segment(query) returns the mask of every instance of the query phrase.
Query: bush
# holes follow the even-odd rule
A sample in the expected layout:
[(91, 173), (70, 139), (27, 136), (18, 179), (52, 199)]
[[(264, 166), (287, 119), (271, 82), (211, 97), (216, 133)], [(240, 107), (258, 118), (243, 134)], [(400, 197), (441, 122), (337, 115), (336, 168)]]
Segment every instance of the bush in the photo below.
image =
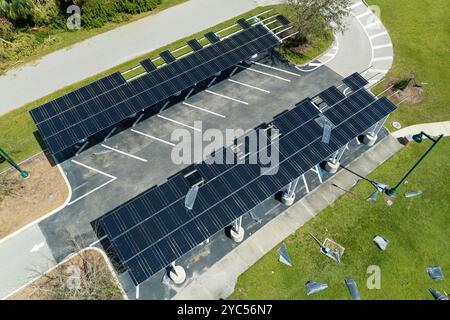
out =
[(62, 18), (59, 11), (57, 0), (35, 0), (35, 4), (30, 13), (30, 18), (32, 22), (36, 25), (40, 26), (51, 25), (55, 25), (55, 21), (56, 22)]
[(161, 0), (122, 0), (124, 1), (119, 1), (119, 8), (120, 12), (122, 12), (132, 14), (136, 14), (144, 12), (153, 10), (154, 9), (160, 4), (161, 4)]
[(118, 11), (118, 1), (114, 0), (86, 0), (83, 5), (81, 13), (81, 17), (82, 25), (86, 28), (96, 28), (101, 27), (108, 22), (112, 20)]
[(126, 14), (137, 14), (155, 9), (161, 2), (161, 0), (84, 0), (83, 2), (81, 15), (82, 25), (86, 28), (96, 28), (101, 27), (108, 22), (121, 22), (125, 21), (130, 17)]
[(13, 24), (8, 20), (6, 18), (0, 17), (0, 38), (1, 38), (7, 41), (12, 41), (14, 36), (14, 31)]

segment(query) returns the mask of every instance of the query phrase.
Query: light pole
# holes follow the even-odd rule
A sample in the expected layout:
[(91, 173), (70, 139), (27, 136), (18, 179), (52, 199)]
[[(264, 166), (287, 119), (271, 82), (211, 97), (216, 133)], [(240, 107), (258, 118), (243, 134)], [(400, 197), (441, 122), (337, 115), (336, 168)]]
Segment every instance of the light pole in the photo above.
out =
[(387, 189), (386, 189), (385, 193), (389, 196), (395, 196), (400, 186), (406, 179), (417, 167), (425, 158), (439, 142), (442, 139), (443, 135), (441, 135), (436, 139), (434, 138), (422, 131), (421, 133), (414, 135), (413, 136), (413, 140), (418, 143), (422, 143), (423, 142), (423, 138), (424, 136), (434, 142), (431, 146), (422, 156), (413, 166), (403, 177), (394, 187)]
[(0, 149), (0, 156), (2, 157), (12, 166), (19, 172), (22, 178), (24, 178), (24, 179), (29, 177), (29, 173), (26, 171), (21, 169), (11, 157), (1, 148)]

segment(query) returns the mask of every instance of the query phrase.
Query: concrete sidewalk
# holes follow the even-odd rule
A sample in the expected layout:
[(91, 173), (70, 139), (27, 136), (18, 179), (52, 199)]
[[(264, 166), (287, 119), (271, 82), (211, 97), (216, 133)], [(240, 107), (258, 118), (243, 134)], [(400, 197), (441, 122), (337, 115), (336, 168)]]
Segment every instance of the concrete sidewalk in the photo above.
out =
[[(233, 292), (237, 280), (239, 276), (282, 241), (344, 194), (342, 190), (331, 186), (336, 183), (343, 189), (351, 189), (357, 180), (354, 175), (346, 171), (340, 170), (333, 178), (326, 181), (318, 188), (300, 200), (293, 206), (272, 220), (213, 266), (181, 290), (173, 299), (199, 300), (203, 299), (214, 300), (221, 298), (226, 298)], [(398, 142), (393, 136), (389, 135), (349, 165), (349, 168), (365, 176), (374, 170), (402, 148)]]
[(432, 136), (438, 136), (442, 134), (445, 136), (450, 136), (450, 121), (445, 121), (443, 122), (427, 123), (414, 125), (412, 126), (406, 127), (392, 133), (393, 136), (397, 138), (403, 137), (407, 135), (413, 135), (419, 133), (423, 131)]
[(263, 5), (268, 5), (281, 2), (276, 0), (191, 0), (187, 2), (91, 38), (72, 46), (47, 55), (39, 60), (11, 70), (4, 75), (0, 77), (0, 115), (43, 97), (67, 86), (95, 75), (134, 58), (186, 37)]

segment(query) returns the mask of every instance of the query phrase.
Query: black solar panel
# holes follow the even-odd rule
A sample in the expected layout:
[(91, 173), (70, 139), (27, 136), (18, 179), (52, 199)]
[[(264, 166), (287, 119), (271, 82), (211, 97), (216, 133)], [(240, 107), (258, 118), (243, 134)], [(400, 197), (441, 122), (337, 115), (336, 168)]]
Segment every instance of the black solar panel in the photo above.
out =
[(195, 39), (190, 39), (192, 40), (187, 41), (187, 43), (194, 51), (198, 51), (202, 49), (203, 48), (201, 44)]
[(338, 103), (338, 108), (334, 107), (324, 111), (324, 115), (335, 125), (343, 121), (351, 116), (360, 110), (361, 110), (361, 106), (368, 106), (376, 100), (374, 96), (365, 90), (360, 90), (355, 92), (354, 92)]
[(239, 19), (238, 21), (237, 19), (237, 24), (243, 28), (244, 29), (250, 28), (252, 26), (244, 19)]
[[(295, 128), (288, 129), (279, 140), (280, 159), (278, 167), (272, 168), (274, 175), (261, 175), (261, 166), (248, 164), (231, 166), (200, 187), (192, 210), (186, 210), (182, 197), (160, 211), (152, 214), (116, 237), (108, 238), (123, 265), (129, 270), (133, 282), (137, 285), (165, 267), (225, 227), (231, 224), (234, 220), (247, 212), (317, 164), (329, 157), (348, 142), (366, 131), (396, 108), (389, 100), (383, 98), (365, 107), (360, 105), (357, 111), (349, 118), (336, 124), (328, 144), (321, 143), (322, 128), (312, 119), (306, 121), (292, 120), (300, 124)], [(298, 107), (278, 117), (278, 124), (283, 126), (283, 120), (288, 121), (290, 113), (295, 119)], [(340, 104), (334, 107), (345, 112), (345, 106)], [(121, 213), (126, 220), (126, 209)]]
[(320, 93), (319, 96), (328, 106), (331, 106), (335, 104), (345, 98), (344, 94), (338, 89), (334, 86), (333, 86), (329, 88)]
[(57, 162), (61, 162), (74, 155), (83, 141), (97, 135), (103, 137), (114, 127), (143, 109), (147, 109), (200, 82), (206, 81), (217, 73), (228, 69), (257, 53), (267, 50), (278, 44), (279, 40), (261, 25), (257, 25), (224, 40), (195, 52), (127, 83), (120, 74), (116, 73), (31, 111), (31, 115), (37, 126), (40, 134), (49, 150)]
[(281, 24), (282, 22), (282, 25), (289, 25), (290, 23), (290, 21), (284, 16), (280, 14), (275, 17), (277, 21), (278, 20)]
[(175, 57), (172, 55), (170, 51), (167, 50), (160, 53), (161, 59), (162, 57), (164, 61), (168, 64), (172, 62), (176, 61)]
[(217, 35), (213, 32), (209, 32), (204, 35), (207, 40), (211, 43), (213, 44), (219, 42), (220, 40)]
[(147, 72), (150, 72), (156, 70), (157, 68), (153, 62), (149, 59), (146, 59), (140, 62), (140, 63)]
[(343, 83), (347, 85), (352, 91), (355, 91), (367, 85), (368, 83), (368, 81), (358, 73), (354, 73), (348, 77), (344, 79), (343, 78)]

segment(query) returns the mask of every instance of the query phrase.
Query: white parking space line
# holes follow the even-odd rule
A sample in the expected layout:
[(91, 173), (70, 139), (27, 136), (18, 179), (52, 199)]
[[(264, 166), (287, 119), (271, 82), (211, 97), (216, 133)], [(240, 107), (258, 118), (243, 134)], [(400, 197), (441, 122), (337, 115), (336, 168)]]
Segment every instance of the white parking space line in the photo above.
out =
[(201, 132), (201, 129), (199, 129), (189, 125), (183, 123), (172, 119), (161, 115), (158, 115), (156, 116), (160, 118), (174, 123), (180, 125), (194, 130), (197, 131)]
[(286, 73), (287, 74), (293, 75), (299, 77), (301, 77), (301, 75), (296, 73), (285, 70), (275, 67), (264, 64), (257, 62), (253, 62), (254, 64), (265, 67), (271, 69)]
[(103, 144), (100, 145), (105, 148), (121, 154), (135, 159), (143, 162), (147, 162), (147, 160), (130, 154), (117, 149), (111, 147)]
[(354, 9), (362, 5), (364, 3), (361, 1), (358, 2), (350, 6), (349, 5), (349, 9), (353, 10)]
[(70, 160), (74, 163), (81, 166), (98, 173), (100, 174), (108, 177), (111, 178), (110, 180), (99, 186), (90, 191), (83, 195), (68, 203), (67, 206), (69, 206), (75, 203), (91, 194), (100, 189), (104, 187), (117, 179), (117, 177), (113, 176), (101, 171), (88, 166), (79, 162), (75, 160)]
[(221, 97), (227, 99), (240, 103), (246, 105), (248, 105), (248, 103), (244, 101), (233, 98), (225, 95), (214, 92), (210, 90), (205, 90), (205, 92)]
[(360, 19), (372, 13), (372, 11), (370, 10), (367, 11), (361, 14), (356, 16), (356, 18)]
[(226, 118), (226, 116), (209, 110), (199, 107), (189, 103), (183, 102), (181, 103), (185, 105), (186, 105), (186, 106), (200, 110), (217, 116), (219, 117)]
[(141, 135), (155, 140), (169, 145), (171, 146), (175, 146), (175, 144), (164, 140), (150, 135), (133, 129), (130, 130), (133, 132)]
[(270, 91), (256, 87), (248, 84), (237, 81), (232, 79), (228, 79), (228, 81), (244, 86), (254, 89), (261, 91), (261, 92), (270, 93)]
[(386, 56), (388, 57), (383, 57), (375, 58), (371, 61), (375, 62), (380, 61), (392, 60), (393, 58), (393, 56)]
[(368, 69), (367, 72), (380, 73), (386, 73), (389, 71), (385, 69), (380, 69), (370, 68), (372, 69)]
[(291, 80), (280, 77), (275, 75), (258, 70), (250, 68), (244, 67), (246, 66), (238, 65), (240, 67), (244, 69), (258, 73), (275, 78), (283, 81), (290, 82), (291, 82)]
[(92, 247), (99, 243), (107, 237), (105, 234), (104, 236), (99, 239), (95, 241), (90, 244), (89, 243), (89, 247)]
[(393, 46), (390, 42), (389, 44), (379, 45), (373, 47), (374, 50), (380, 49), (384, 48), (393, 47)]
[(377, 34), (370, 36), (370, 38), (371, 40), (385, 35), (388, 35), (388, 32), (386, 31), (382, 32), (381, 32)]
[(364, 26), (365, 29), (369, 29), (381, 24), (381, 21), (377, 21), (375, 22), (374, 22)]

